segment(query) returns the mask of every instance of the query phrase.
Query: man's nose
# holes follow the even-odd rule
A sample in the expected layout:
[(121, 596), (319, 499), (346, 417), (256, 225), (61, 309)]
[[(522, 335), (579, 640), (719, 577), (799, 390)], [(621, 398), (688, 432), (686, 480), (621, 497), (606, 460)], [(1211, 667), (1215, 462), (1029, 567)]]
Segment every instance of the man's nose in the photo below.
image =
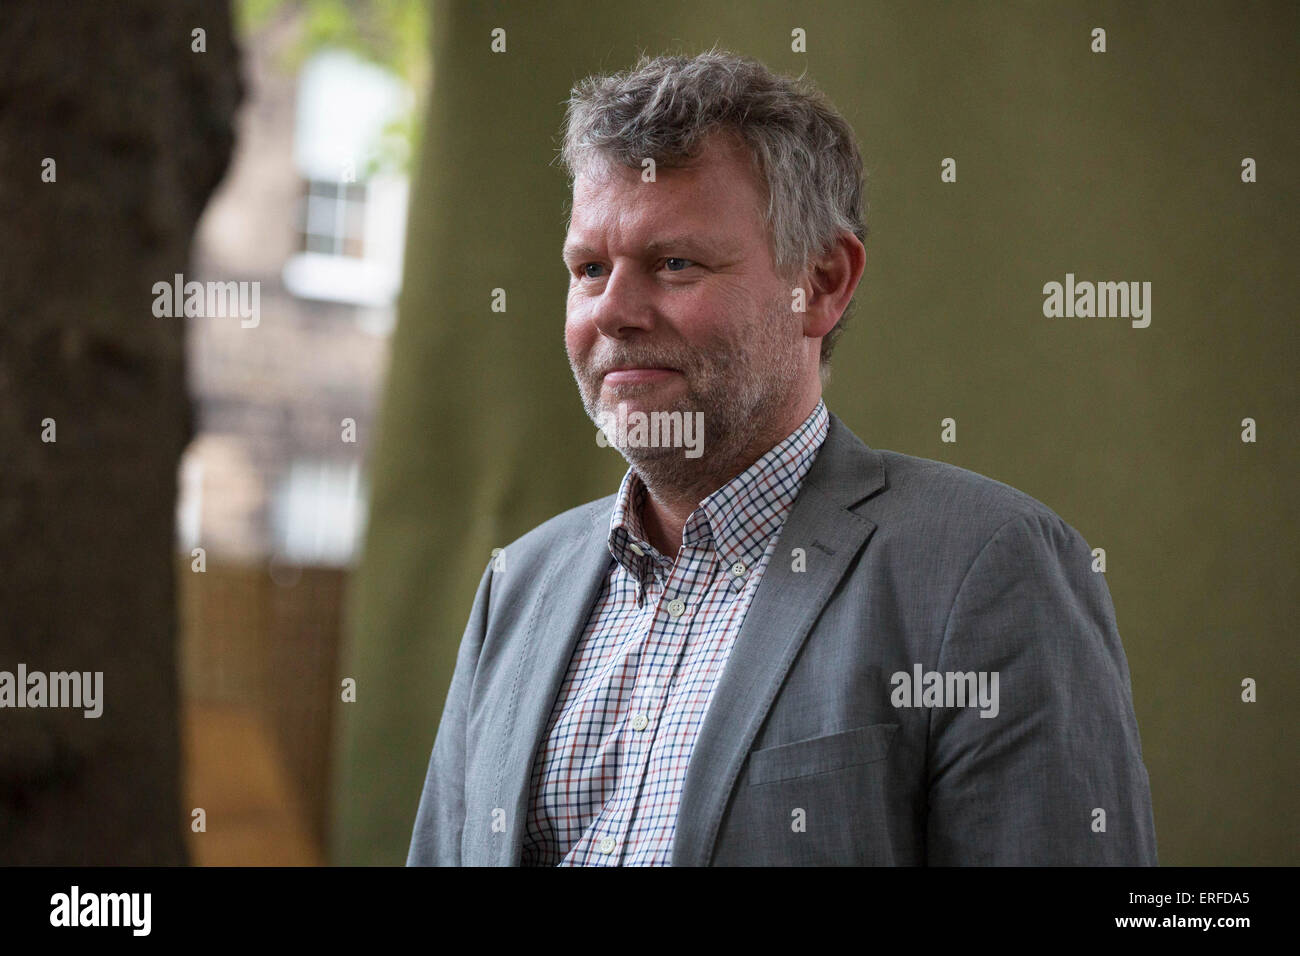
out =
[(623, 264), (614, 266), (604, 286), (593, 302), (592, 320), (601, 333), (612, 338), (624, 338), (631, 330), (648, 330), (654, 326), (654, 312), (652, 298), (647, 287), (645, 277), (637, 275), (635, 269)]

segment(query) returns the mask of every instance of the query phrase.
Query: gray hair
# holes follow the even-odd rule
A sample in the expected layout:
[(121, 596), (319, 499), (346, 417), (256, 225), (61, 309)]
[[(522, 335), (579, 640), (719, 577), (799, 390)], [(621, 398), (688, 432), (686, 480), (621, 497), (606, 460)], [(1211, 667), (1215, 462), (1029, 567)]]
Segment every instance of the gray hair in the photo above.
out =
[[(630, 71), (582, 79), (570, 92), (560, 157), (572, 181), (593, 157), (639, 169), (647, 157), (663, 169), (684, 165), (697, 156), (713, 132), (737, 134), (746, 146), (755, 169), (769, 192), (764, 217), (778, 274), (793, 281), (811, 261), (829, 250), (844, 229), (866, 243), (862, 160), (851, 128), (826, 97), (807, 80), (775, 74), (759, 61), (715, 49), (693, 56), (642, 56)], [(834, 328), (822, 339), (820, 361), (824, 378), (834, 344), (852, 307), (852, 300)]]

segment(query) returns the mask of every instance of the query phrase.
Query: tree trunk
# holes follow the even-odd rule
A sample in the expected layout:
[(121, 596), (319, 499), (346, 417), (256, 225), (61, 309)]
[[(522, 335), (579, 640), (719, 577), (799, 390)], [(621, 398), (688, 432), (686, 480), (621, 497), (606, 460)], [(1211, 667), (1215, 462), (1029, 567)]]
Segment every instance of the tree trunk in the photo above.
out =
[[(190, 811), (180, 805), (176, 624), (173, 578), (176, 472), (193, 427), (185, 380), (184, 319), (154, 317), (152, 284), (184, 272), (196, 221), (228, 164), (240, 86), (230, 13), (226, 0), (24, 3), (6, 6), (0, 31), (0, 544), (0, 670), (102, 672), (102, 716), (84, 717), (84, 708), (0, 708), (0, 864), (184, 864), (184, 827)], [(205, 53), (193, 50), (196, 29), (204, 30)]]

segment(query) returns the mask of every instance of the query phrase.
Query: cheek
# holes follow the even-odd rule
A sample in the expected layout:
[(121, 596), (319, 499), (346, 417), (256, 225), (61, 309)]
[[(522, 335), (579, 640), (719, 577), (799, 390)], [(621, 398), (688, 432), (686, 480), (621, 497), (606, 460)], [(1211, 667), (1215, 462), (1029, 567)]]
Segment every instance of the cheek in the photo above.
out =
[(754, 326), (764, 312), (758, 299), (749, 291), (738, 285), (723, 287), (716, 287), (694, 299), (675, 312), (675, 324), (685, 339), (702, 343), (733, 344), (751, 337)]
[(580, 310), (570, 309), (567, 315), (564, 330), (564, 336), (566, 348), (571, 355), (583, 355), (590, 349), (595, 337), (596, 330), (594, 324), (584, 318)]

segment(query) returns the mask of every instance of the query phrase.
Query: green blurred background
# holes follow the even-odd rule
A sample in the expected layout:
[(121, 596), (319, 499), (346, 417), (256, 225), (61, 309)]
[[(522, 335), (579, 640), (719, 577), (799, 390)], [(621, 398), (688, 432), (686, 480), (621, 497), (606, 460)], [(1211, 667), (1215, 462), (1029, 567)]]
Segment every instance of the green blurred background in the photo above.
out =
[[(1130, 665), (1163, 865), (1296, 864), (1296, 666), (1296, 343), (1292, 289), (1297, 238), (1297, 6), (1291, 3), (696, 3), (434, 3), (432, 77), (412, 200), (405, 278), (374, 459), (372, 503), (364, 559), (350, 591), (342, 675), (357, 678), (358, 694), (337, 726), (332, 861), (351, 865), (403, 862), (429, 754), (475, 586), (492, 552), (556, 513), (615, 490), (626, 462), (596, 445), (565, 359), (562, 336), (566, 282), (560, 260), (568, 187), (554, 158), (568, 88), (588, 73), (627, 69), (639, 53), (696, 52), (716, 44), (790, 74), (808, 72), (857, 130), (868, 171), (868, 260), (855, 315), (837, 349), (827, 403), (867, 444), (962, 465), (1039, 497), (1107, 555), (1107, 575)], [(1134, 330), (1125, 319), (1045, 319), (1041, 287), (1070, 273), (1079, 279), (1152, 282), (1151, 327)], [(957, 443), (940, 441), (940, 420), (957, 420)], [(1257, 161), (1258, 183), (1241, 182), (1242, 158)], [(1241, 702), (1244, 677), (1258, 680), (1258, 702)], [(940, 182), (943, 158), (957, 160), (957, 182)], [(1258, 442), (1242, 443), (1241, 420), (1258, 422)], [(1091, 53), (1093, 28), (1105, 28), (1107, 52)], [(492, 29), (506, 30), (506, 53), (491, 52)], [(507, 290), (507, 312), (491, 311), (493, 289)], [(793, 29), (806, 31), (807, 53), (791, 52)]]

